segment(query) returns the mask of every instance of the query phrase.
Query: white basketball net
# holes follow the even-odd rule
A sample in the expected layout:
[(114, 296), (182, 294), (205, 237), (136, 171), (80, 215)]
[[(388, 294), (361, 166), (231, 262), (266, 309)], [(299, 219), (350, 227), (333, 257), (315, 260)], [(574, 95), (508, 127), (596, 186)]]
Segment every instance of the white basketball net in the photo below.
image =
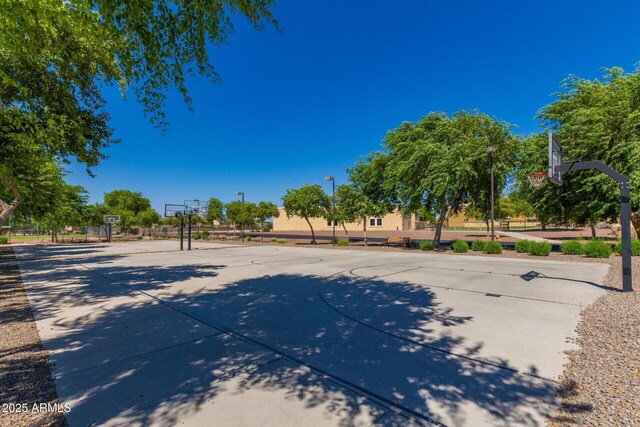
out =
[(535, 173), (527, 175), (527, 178), (529, 182), (532, 187), (539, 187), (542, 183), (547, 177), (547, 173), (543, 172), (537, 172), (539, 173)]

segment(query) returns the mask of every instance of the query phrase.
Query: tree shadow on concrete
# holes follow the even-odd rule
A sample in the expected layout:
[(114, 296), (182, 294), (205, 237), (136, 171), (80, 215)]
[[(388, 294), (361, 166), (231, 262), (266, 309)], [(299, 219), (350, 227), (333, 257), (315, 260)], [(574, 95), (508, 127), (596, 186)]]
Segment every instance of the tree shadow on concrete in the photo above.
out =
[[(179, 291), (179, 283), (194, 277), (213, 277), (222, 266), (131, 267), (104, 265), (89, 273), (74, 271), (83, 287), (64, 289), (56, 297), (45, 300), (52, 288), (29, 286), (30, 294), (44, 296), (34, 304), (40, 317), (63, 315), (55, 300), (62, 298), (67, 307), (88, 307), (98, 299), (112, 304), (99, 311), (53, 324), (58, 330), (43, 338), (44, 346), (53, 352), (58, 391), (62, 401), (72, 403), (73, 410), (68, 416), (71, 425), (109, 421), (128, 425), (157, 423), (168, 426), (206, 406), (214, 415), (210, 421), (224, 426), (224, 418), (239, 406), (251, 412), (255, 392), (302, 406), (303, 413), (319, 411), (340, 425), (352, 425), (363, 416), (371, 421), (385, 413), (384, 405), (399, 408), (423, 421), (432, 417), (447, 424), (536, 425), (543, 423), (544, 408), (554, 402), (555, 388), (553, 383), (516, 372), (505, 359), (497, 366), (469, 358), (482, 343), (467, 345), (462, 338), (451, 335), (432, 335), (422, 346), (371, 328), (336, 311), (318, 296), (318, 290), (328, 285), (331, 292), (347, 292), (351, 307), (364, 321), (383, 314), (394, 320), (388, 329), (409, 336), (436, 322), (446, 325), (473, 322), (473, 318), (455, 314), (449, 307), (442, 307), (432, 291), (409, 283), (390, 283), (371, 279), (339, 277), (330, 279), (307, 275), (282, 274), (243, 280), (222, 286), (187, 293)], [(162, 299), (158, 301), (147, 297), (133, 301), (132, 288)], [(245, 399), (242, 405), (233, 406), (234, 399)], [(233, 336), (219, 333), (223, 330), (235, 332)], [(129, 296), (119, 302), (114, 296)], [(365, 399), (356, 390), (377, 401)]]

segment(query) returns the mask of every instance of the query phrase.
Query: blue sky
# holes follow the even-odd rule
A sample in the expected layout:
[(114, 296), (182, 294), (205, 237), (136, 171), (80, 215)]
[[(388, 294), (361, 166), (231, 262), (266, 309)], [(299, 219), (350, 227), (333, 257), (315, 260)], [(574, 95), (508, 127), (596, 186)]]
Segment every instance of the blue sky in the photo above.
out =
[(212, 61), (224, 82), (215, 86), (200, 77), (187, 81), (196, 111), (191, 114), (177, 93), (170, 93), (167, 111), (170, 128), (167, 136), (150, 126), (131, 93), (125, 103), (114, 90), (106, 93), (116, 136), (123, 142), (108, 149), (109, 158), (94, 170), (96, 178), (89, 177), (81, 165), (70, 165), (67, 181), (88, 188), (91, 202), (101, 201), (105, 192), (122, 188), (142, 192), (162, 214), (165, 203), (180, 203), (185, 199), (217, 197), (225, 201), (235, 200), (237, 191), (245, 192), (247, 201), (269, 200), (279, 204), (286, 189), (317, 182), (330, 191), (325, 175), (334, 175), (338, 185), (347, 179), (346, 168), (370, 151), (378, 149), (386, 133), (406, 120), (414, 122), (432, 110), (452, 113), (461, 109), (477, 109), (516, 125), (515, 133), (528, 134), (540, 130), (534, 117), (538, 109), (551, 101), (563, 78), (572, 73), (587, 78), (601, 77), (600, 67), (619, 66), (630, 72), (640, 59), (640, 34), (637, 30), (640, 1), (621, 1), (607, 4), (593, 0), (547, 1), (334, 1), (307, 2), (280, 0), (274, 12), (283, 30), (256, 32), (240, 18), (228, 45), (210, 49)]

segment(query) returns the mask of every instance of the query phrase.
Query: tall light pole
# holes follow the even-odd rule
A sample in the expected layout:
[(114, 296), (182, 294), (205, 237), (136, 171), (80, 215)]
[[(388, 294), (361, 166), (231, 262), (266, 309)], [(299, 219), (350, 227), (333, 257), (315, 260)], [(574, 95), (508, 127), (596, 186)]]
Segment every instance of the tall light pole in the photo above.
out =
[[(242, 197), (242, 214), (244, 217), (244, 203), (245, 205), (244, 196), (244, 192), (237, 192), (237, 196), (238, 195)], [(242, 230), (242, 241), (244, 242), (245, 235), (244, 230), (244, 221), (241, 222)]]
[(336, 206), (335, 201), (335, 178), (332, 176), (326, 176), (324, 181), (331, 181), (332, 183), (332, 236), (333, 234), (332, 244), (334, 245), (336, 244), (335, 223), (336, 223), (335, 216), (335, 210)]
[(494, 154), (496, 150), (495, 146), (490, 146), (486, 148), (485, 152), (490, 155), (491, 161), (491, 180), (490, 178), (491, 184), (491, 242), (495, 241), (494, 216)]

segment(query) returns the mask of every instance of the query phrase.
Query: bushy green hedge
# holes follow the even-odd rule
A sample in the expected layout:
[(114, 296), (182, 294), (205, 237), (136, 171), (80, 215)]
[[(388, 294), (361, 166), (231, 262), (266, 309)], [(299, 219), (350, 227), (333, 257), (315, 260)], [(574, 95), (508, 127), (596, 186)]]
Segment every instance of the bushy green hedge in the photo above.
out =
[(529, 253), (530, 251), (531, 244), (535, 242), (528, 240), (521, 240), (516, 242), (515, 246), (515, 250), (519, 253)]
[(599, 239), (593, 239), (584, 244), (584, 253), (587, 257), (600, 258), (609, 258), (613, 251), (611, 245)]
[(477, 239), (472, 243), (471, 248), (474, 251), (482, 252), (485, 251), (485, 250), (487, 243), (486, 241), (478, 239)]
[[(640, 256), (640, 240), (638, 239), (632, 239), (631, 242), (631, 255), (634, 256)], [(618, 241), (614, 247), (614, 251), (621, 255), (622, 253), (622, 242)]]
[(468, 252), (469, 248), (469, 246), (467, 242), (459, 240), (455, 240), (451, 243), (451, 247), (454, 252), (459, 253), (464, 253)]
[(348, 238), (342, 237), (337, 239), (337, 246), (349, 246), (349, 242)]
[(418, 241), (410, 239), (407, 244), (407, 247), (410, 248), (416, 249), (419, 248), (419, 245)]
[(502, 246), (500, 243), (496, 242), (487, 242), (485, 249), (485, 253), (490, 254), (502, 254), (503, 250)]
[(420, 242), (420, 249), (423, 250), (427, 251), (434, 250), (435, 248), (434, 242), (430, 240), (424, 240)]
[(8, 242), (8, 236), (2, 235), (4, 236), (0, 236), (0, 244), (7, 244)]
[(548, 256), (552, 250), (552, 246), (550, 243), (543, 241), (531, 241), (529, 247), (529, 254), (537, 256)]
[(580, 255), (584, 254), (584, 247), (583, 243), (579, 240), (568, 240), (570, 241), (563, 242), (560, 247), (561, 252), (566, 255)]

